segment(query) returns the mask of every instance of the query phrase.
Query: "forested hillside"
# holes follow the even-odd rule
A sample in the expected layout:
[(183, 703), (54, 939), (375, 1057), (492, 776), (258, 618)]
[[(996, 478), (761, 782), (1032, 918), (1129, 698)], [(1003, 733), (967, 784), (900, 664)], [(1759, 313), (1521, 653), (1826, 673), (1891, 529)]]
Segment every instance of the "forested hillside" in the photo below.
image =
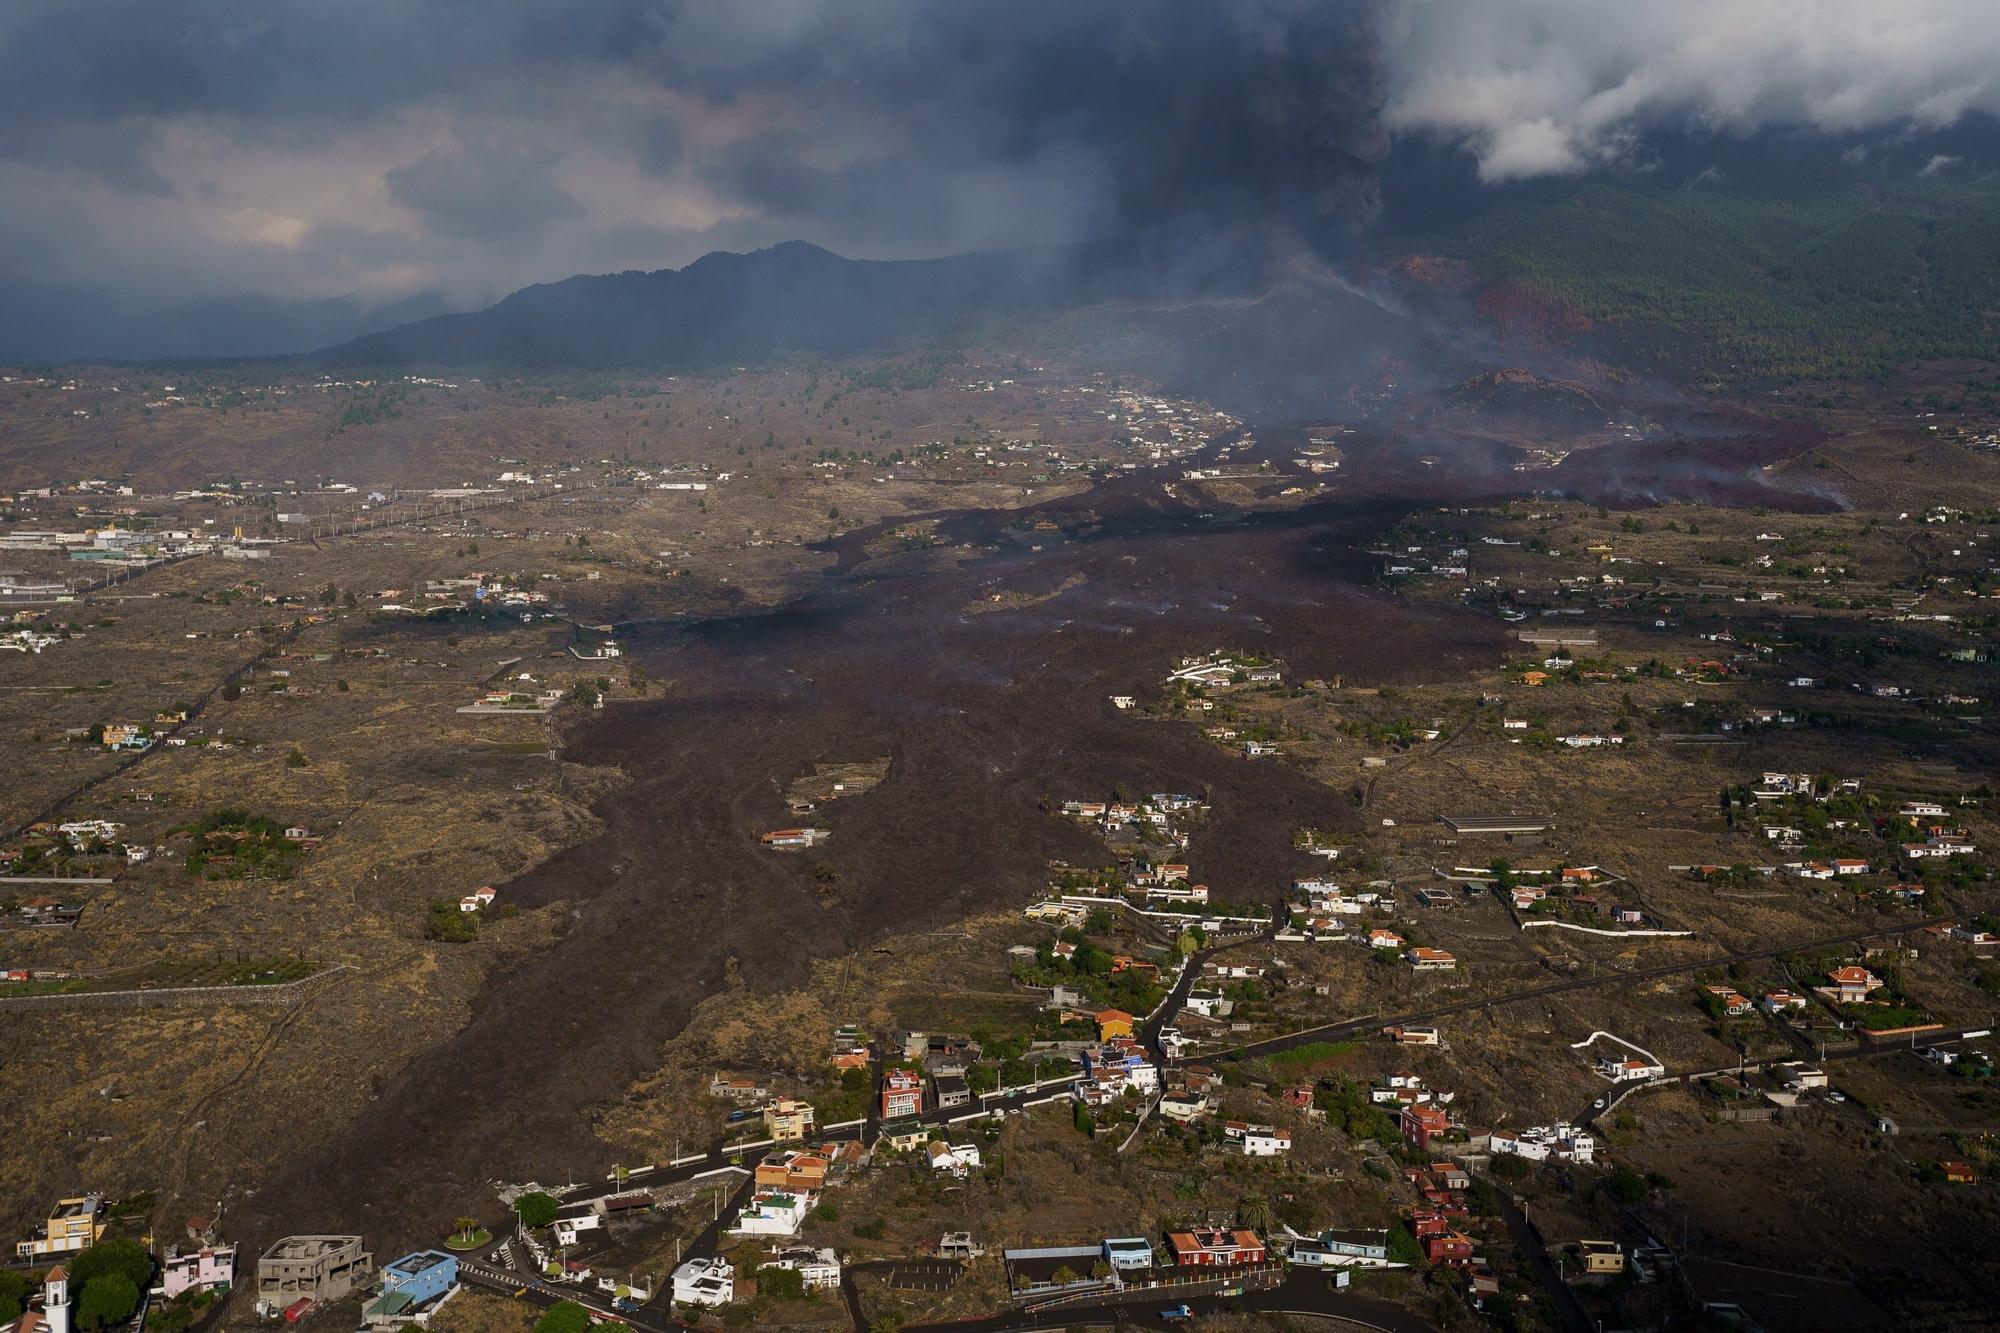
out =
[(1560, 199), (1504, 206), (1409, 247), (1469, 261), (1486, 283), (1512, 279), (1569, 304), (1589, 318), (1622, 325), (1657, 324), (1691, 335), (1701, 373), (1726, 382), (1823, 377), (1882, 378), (1913, 361), (1952, 357), (2000, 358), (2000, 188), (1929, 185), (1790, 196), (1707, 187), (1654, 191), (1593, 182)]

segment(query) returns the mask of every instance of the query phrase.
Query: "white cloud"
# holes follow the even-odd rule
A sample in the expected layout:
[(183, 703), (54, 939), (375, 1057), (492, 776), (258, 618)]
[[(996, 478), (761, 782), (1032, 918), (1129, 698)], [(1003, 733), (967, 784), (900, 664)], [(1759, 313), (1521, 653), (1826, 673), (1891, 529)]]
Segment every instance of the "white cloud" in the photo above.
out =
[(1673, 121), (1744, 132), (1775, 126), (1849, 132), (1895, 127), (1942, 128), (1974, 109), (2000, 114), (2000, 19), (1990, 0), (1672, 0), (1665, 3), (1605, 3), (1601, 0), (1402, 0), (1385, 8), (1382, 25), (1387, 85), (1386, 123), (1393, 132), (1433, 135), (1473, 152), (1484, 180), (1576, 172), (1618, 157), (1646, 124)]
[(1923, 177), (1935, 177), (1959, 163), (1962, 159), (1957, 155), (1938, 154), (1932, 156), (1918, 174)]

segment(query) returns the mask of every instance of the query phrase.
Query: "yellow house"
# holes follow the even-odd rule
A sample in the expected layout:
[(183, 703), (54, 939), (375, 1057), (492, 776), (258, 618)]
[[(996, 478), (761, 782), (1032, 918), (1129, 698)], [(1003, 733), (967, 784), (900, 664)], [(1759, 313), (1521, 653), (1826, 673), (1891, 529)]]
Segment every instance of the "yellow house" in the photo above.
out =
[(917, 1126), (898, 1129), (884, 1129), (880, 1141), (890, 1149), (900, 1151), (908, 1151), (923, 1147), (931, 1139), (933, 1131), (929, 1126)]
[(1586, 1240), (1578, 1241), (1578, 1248), (1586, 1273), (1594, 1275), (1614, 1275), (1624, 1272), (1626, 1264), (1625, 1256), (1620, 1246), (1616, 1242), (1605, 1240)]
[(59, 1201), (46, 1221), (44, 1235), (17, 1243), (17, 1254), (21, 1259), (32, 1260), (46, 1256), (71, 1254), (83, 1250), (101, 1237), (107, 1226), (102, 1195), (92, 1194)]
[(810, 1135), (814, 1127), (814, 1109), (809, 1103), (791, 1098), (780, 1098), (764, 1106), (763, 1119), (767, 1132), (774, 1141), (801, 1140)]
[(1108, 1009), (1097, 1013), (1093, 1016), (1099, 1027), (1101, 1040), (1109, 1040), (1115, 1037), (1131, 1037), (1134, 1032), (1134, 1019), (1132, 1015), (1120, 1010)]

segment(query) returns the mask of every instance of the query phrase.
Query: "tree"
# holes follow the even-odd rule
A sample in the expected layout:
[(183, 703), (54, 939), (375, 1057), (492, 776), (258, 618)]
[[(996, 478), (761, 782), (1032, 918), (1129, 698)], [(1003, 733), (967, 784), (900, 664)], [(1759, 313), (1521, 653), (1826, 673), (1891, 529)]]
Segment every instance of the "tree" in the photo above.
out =
[(16, 1270), (0, 1270), (0, 1323), (11, 1322), (19, 1317), (24, 1310), (27, 1297), (33, 1286), (27, 1273)]
[(582, 1305), (573, 1301), (563, 1300), (553, 1305), (534, 1324), (532, 1333), (586, 1333), (591, 1323), (589, 1311)]
[(558, 1200), (543, 1192), (531, 1192), (522, 1195), (515, 1201), (515, 1211), (522, 1225), (531, 1228), (546, 1226), (554, 1221), (559, 1211)]
[(150, 1282), (154, 1265), (151, 1254), (138, 1242), (129, 1238), (115, 1237), (99, 1241), (83, 1251), (65, 1266), (71, 1286), (79, 1291), (93, 1279), (110, 1274), (120, 1274), (127, 1278), (135, 1288), (141, 1288)]
[(1268, 1200), (1261, 1194), (1251, 1193), (1243, 1196), (1238, 1205), (1238, 1215), (1241, 1225), (1252, 1230), (1262, 1231), (1269, 1229), (1271, 1214)]
[(113, 1271), (94, 1277), (83, 1288), (75, 1309), (79, 1328), (94, 1329), (121, 1324), (130, 1319), (139, 1302), (139, 1288), (125, 1272)]
[(1390, 1228), (1388, 1238), (1388, 1259), (1414, 1267), (1423, 1267), (1426, 1262), (1424, 1251), (1415, 1237), (1405, 1226), (1399, 1224)]
[(1634, 1204), (1644, 1199), (1648, 1191), (1648, 1182), (1644, 1175), (1632, 1167), (1625, 1165), (1618, 1165), (1605, 1180), (1605, 1190), (1613, 1199), (1626, 1204)]

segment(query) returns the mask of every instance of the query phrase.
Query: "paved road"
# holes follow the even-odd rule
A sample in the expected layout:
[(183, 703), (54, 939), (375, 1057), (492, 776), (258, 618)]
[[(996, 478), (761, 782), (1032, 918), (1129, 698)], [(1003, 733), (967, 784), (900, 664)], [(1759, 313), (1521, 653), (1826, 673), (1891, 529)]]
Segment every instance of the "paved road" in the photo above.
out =
[(1058, 1330), (1081, 1326), (1172, 1329), (1178, 1325), (1158, 1318), (1161, 1310), (1184, 1303), (1196, 1313), (1252, 1312), (1335, 1318), (1358, 1327), (1393, 1333), (1434, 1333), (1437, 1327), (1404, 1308), (1385, 1301), (1332, 1289), (1329, 1277), (1299, 1269), (1274, 1289), (1233, 1296), (1187, 1296), (1135, 1293), (1131, 1299), (1086, 1305), (1067, 1305), (1034, 1313), (1010, 1312), (984, 1318), (926, 1325), (904, 1325), (905, 1333), (924, 1333), (925, 1329), (947, 1333), (1029, 1333), (1033, 1330)]
[(1593, 1333), (1596, 1323), (1586, 1314), (1574, 1293), (1562, 1279), (1539, 1230), (1506, 1190), (1499, 1192), (1501, 1214), (1519, 1253), (1528, 1264), (1554, 1303), (1567, 1333)]
[(1930, 917), (1890, 927), (1807, 940), (1791, 941), (1764, 949), (1750, 950), (1636, 971), (1611, 973), (1565, 980), (1485, 998), (1465, 1000), (1427, 1010), (1347, 1020), (1206, 1054), (1203, 1059), (1248, 1059), (1278, 1053), (1319, 1041), (1332, 1040), (1387, 1026), (1422, 1023), (1442, 1017), (1603, 986), (1632, 984), (1741, 962), (1762, 960), (1786, 953), (1817, 950), (1877, 938), (1906, 934), (1930, 925), (1948, 921), (1951, 917)]
[[(1727, 1065), (1710, 1069), (1683, 1073), (1612, 1088), (1597, 1098), (1574, 1122), (1587, 1128), (1630, 1093), (1644, 1088), (1678, 1084), (1690, 1084), (1706, 1078), (1735, 1073), (1740, 1068), (1755, 1072), (1780, 1063), (1790, 1063), (1790, 1059), (1771, 1059)], [(1865, 1042), (1855, 1047), (1827, 1051), (1823, 1056), (1815, 1054), (1810, 1056), (1814, 1063), (1822, 1065), (1836, 1061), (1926, 1050), (1934, 1046), (1949, 1045), (1965, 1039), (1968, 1034), (1985, 1031), (1985, 1027), (1965, 1027), (1928, 1033), (1913, 1034), (1910, 1038), (1887, 1041)]]
[[(769, 1155), (798, 1146), (793, 1143), (763, 1144), (734, 1151), (729, 1143), (718, 1143), (700, 1156), (675, 1166), (664, 1166), (629, 1175), (625, 1181), (565, 1188), (557, 1195), (566, 1203), (588, 1202), (592, 1199), (657, 1188), (661, 1185), (684, 1182), (733, 1165), (749, 1169)], [(1033, 1088), (983, 1095), (967, 1106), (930, 1111), (893, 1122), (898, 1129), (919, 1125), (939, 1129), (957, 1118), (1017, 1111), (1047, 1099), (1065, 1096), (1078, 1079), (1070, 1077)], [(814, 1133), (815, 1142), (859, 1141), (871, 1145), (881, 1136), (882, 1123), (873, 1116), (862, 1123)]]
[[(581, 1304), (603, 1318), (621, 1321), (647, 1333), (681, 1333), (691, 1327), (650, 1307), (631, 1313), (614, 1311), (601, 1292), (580, 1286), (556, 1286), (494, 1268), (485, 1262), (460, 1258), (460, 1280), (466, 1284), (523, 1300), (543, 1310), (565, 1300)], [(670, 1293), (670, 1287), (663, 1285), (659, 1294), (663, 1303)]]
[(1273, 942), (1282, 922), (1289, 921), (1289, 914), (1281, 900), (1274, 909), (1275, 914), (1271, 925), (1261, 932), (1208, 946), (1190, 955), (1180, 976), (1164, 1001), (1140, 1027), (1137, 1035), (1141, 1043), (1159, 1066), (1164, 1068), (1171, 1064), (1161, 1044), (1162, 1032), (1179, 1020), (1189, 994), (1200, 978), (1207, 963), (1220, 954), (1255, 943)]

